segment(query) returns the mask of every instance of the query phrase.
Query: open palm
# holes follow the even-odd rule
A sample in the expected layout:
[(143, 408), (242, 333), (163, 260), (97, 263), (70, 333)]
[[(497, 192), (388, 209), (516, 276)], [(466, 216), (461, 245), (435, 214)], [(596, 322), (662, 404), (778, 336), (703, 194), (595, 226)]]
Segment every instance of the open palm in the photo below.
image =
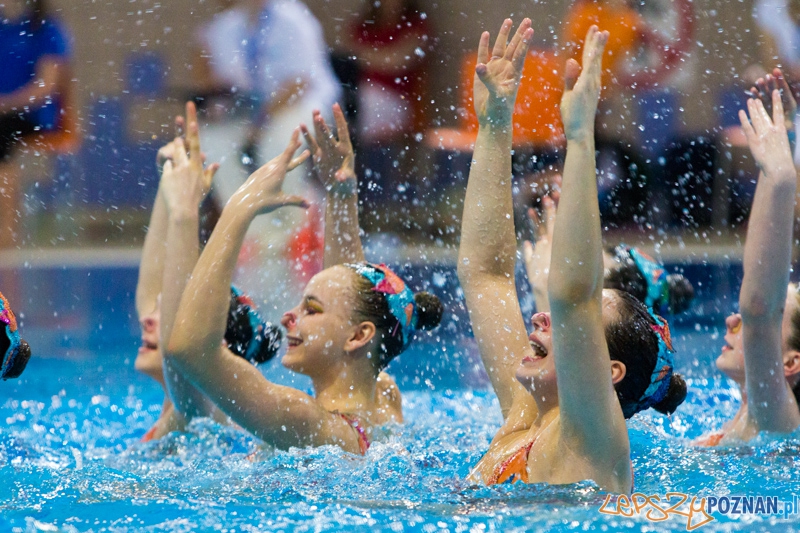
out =
[(476, 114), (480, 123), (484, 125), (489, 124), (510, 123), (530, 40), (533, 34), (530, 19), (526, 18), (520, 25), (510, 43), (508, 43), (508, 38), (513, 22), (507, 18), (501, 27), (490, 58), (489, 53), (489, 42), (490, 36), (488, 32), (482, 33), (479, 45), (473, 96)]
[(588, 31), (584, 44), (582, 60), (583, 64), (583, 70), (573, 58), (567, 61), (565, 76), (565, 89), (560, 106), (566, 139), (575, 140), (584, 137), (593, 132), (596, 111), (601, 88), (602, 66), (602, 59), (605, 45), (609, 35), (607, 31), (599, 31), (596, 26), (592, 26)]

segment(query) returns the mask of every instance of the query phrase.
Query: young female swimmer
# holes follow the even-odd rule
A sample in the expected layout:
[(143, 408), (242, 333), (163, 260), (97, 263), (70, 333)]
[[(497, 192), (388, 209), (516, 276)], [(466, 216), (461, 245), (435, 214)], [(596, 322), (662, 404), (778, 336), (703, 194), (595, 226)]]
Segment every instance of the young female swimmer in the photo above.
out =
[[(192, 413), (213, 417), (222, 422), (227, 420), (210, 402), (168, 369), (164, 367), (159, 340), (169, 334), (183, 286), (181, 272), (191, 271), (197, 259), (198, 239), (199, 202), (206, 193), (218, 165), (212, 165), (204, 169), (200, 150), (195, 106), (190, 102), (186, 108), (187, 118), (177, 117), (178, 130), (188, 121), (189, 127), (186, 139), (190, 149), (188, 154), (183, 140), (180, 136), (159, 151), (159, 167), (163, 162), (163, 170), (144, 245), (136, 296), (136, 305), (142, 331), (142, 343), (135, 361), (135, 368), (160, 383), (164, 389), (165, 398), (159, 418), (142, 440), (147, 441), (159, 438), (172, 431), (185, 429), (189, 409), (175, 410), (167, 390), (168, 381), (175, 390), (182, 382), (188, 398), (195, 399)], [(279, 330), (262, 322), (251, 302), (243, 295), (232, 289), (225, 340), (231, 350), (254, 363), (267, 362), (277, 351), (280, 340)]]
[(501, 406), (505, 422), (470, 476), (487, 484), (518, 481), (568, 483), (591, 479), (606, 490), (627, 493), (632, 489), (632, 471), (625, 418), (651, 406), (668, 413), (675, 409), (685, 395), (685, 384), (673, 371), (667, 322), (648, 313), (646, 307), (625, 292), (603, 289), (602, 248), (594, 155), (594, 120), (600, 91), (601, 57), (609, 34), (590, 28), (583, 54), (584, 71), (571, 59), (566, 68), (566, 87), (561, 106), (567, 144), (561, 203), (555, 226), (549, 287), (552, 314), (538, 313), (532, 318), (534, 333), (528, 336), (520, 313), (514, 281), (516, 249), (512, 213), (510, 153), (514, 102), (532, 30), (526, 18), (507, 46), (512, 20), (505, 20), (490, 57), (488, 32), (481, 35), (474, 98), (479, 130), (467, 191), (458, 270), (481, 355)]
[(726, 318), (725, 346), (717, 360), (717, 367), (739, 385), (742, 395), (741, 407), (733, 419), (723, 426), (721, 431), (703, 437), (697, 443), (703, 445), (714, 445), (749, 440), (762, 431), (790, 433), (800, 426), (800, 413), (796, 396), (800, 395), (800, 298), (796, 285), (789, 283), (792, 245), (793, 216), (797, 186), (797, 178), (784, 119), (784, 108), (781, 91), (793, 106), (788, 87), (778, 71), (771, 88), (772, 119), (760, 100), (750, 99), (747, 104), (749, 115), (741, 110), (739, 115), (752, 155), (760, 170), (744, 248), (744, 274), (739, 300), (740, 313)]
[(228, 286), (244, 236), (253, 217), (286, 206), (308, 206), (304, 198), (283, 194), (282, 187), (286, 172), (301, 164), (309, 152), (292, 159), (300, 144), (296, 129), (285, 152), (254, 172), (229, 201), (185, 288), (165, 359), (212, 400), (239, 425), (275, 447), (337, 445), (349, 452), (364, 453), (369, 445), (371, 428), (391, 420), (393, 415), (381, 406), (376, 395), (380, 370), (407, 347), (416, 329), (435, 327), (441, 318), (441, 302), (428, 293), (413, 294), (398, 276), (384, 266), (364, 263), (358, 228), (356, 184), (347, 127), (338, 105), (334, 109), (340, 141), (330, 133), (318, 113), (314, 117), (317, 139), (305, 133), (315, 154), (316, 167), (327, 187), (325, 269), (309, 281), (298, 307), (284, 314), (282, 323), (286, 329), (289, 347), (282, 364), (311, 378), (316, 395), (310, 396), (298, 390), (269, 382), (258, 370), (221, 349)]

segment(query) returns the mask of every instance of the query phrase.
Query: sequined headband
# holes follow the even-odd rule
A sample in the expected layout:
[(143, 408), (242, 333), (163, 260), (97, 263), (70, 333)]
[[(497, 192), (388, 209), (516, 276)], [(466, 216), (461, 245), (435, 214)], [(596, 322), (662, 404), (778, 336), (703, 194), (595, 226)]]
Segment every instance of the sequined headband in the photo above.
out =
[(372, 290), (383, 293), (393, 316), (397, 319), (397, 324), (392, 332), (392, 336), (397, 335), (399, 331), (402, 336), (403, 349), (409, 345), (417, 324), (416, 305), (413, 292), (408, 288), (403, 280), (384, 264), (359, 263), (346, 265), (368, 280), (373, 286)]

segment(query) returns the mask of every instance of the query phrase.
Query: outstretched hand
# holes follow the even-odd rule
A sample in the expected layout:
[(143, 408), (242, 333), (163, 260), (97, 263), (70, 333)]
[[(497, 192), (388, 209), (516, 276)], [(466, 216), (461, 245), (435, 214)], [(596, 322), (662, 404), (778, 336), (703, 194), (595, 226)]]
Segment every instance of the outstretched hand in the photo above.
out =
[(782, 105), (783, 105), (785, 123), (787, 130), (794, 128), (794, 121), (797, 110), (797, 103), (793, 95), (789, 85), (780, 68), (774, 68), (772, 74), (768, 74), (764, 77), (758, 79), (755, 86), (750, 88), (750, 92), (752, 99), (760, 99), (768, 113), (772, 111), (772, 93), (776, 90), (780, 91)]
[(319, 111), (313, 111), (313, 122), (316, 138), (312, 135), (305, 125), (301, 124), (300, 128), (312, 155), (315, 173), (326, 191), (344, 195), (351, 195), (357, 193), (357, 180), (354, 167), (354, 153), (352, 143), (349, 136), (348, 125), (341, 108), (338, 103), (333, 105), (333, 113), (339, 137), (338, 140), (329, 128)]
[(743, 110), (739, 110), (739, 117), (752, 154), (757, 164), (765, 176), (772, 179), (790, 176), (794, 177), (796, 173), (784, 121), (784, 111), (780, 91), (776, 89), (772, 93), (772, 119), (768, 114), (761, 100), (749, 99), (747, 103), (749, 115)]
[[(204, 169), (205, 158), (200, 148), (199, 130), (196, 107), (192, 102), (187, 102), (186, 107), (186, 123), (188, 123), (186, 142), (179, 136), (164, 149), (164, 153), (170, 156), (164, 164), (160, 186), (162, 190), (168, 211), (172, 214), (177, 212), (196, 216), (200, 204), (210, 189), (213, 177), (220, 166), (215, 163)], [(188, 142), (188, 154), (186, 147)]]
[(582, 59), (583, 69), (573, 58), (567, 61), (565, 72), (565, 89), (561, 102), (561, 113), (565, 134), (568, 140), (582, 140), (593, 134), (595, 117), (601, 90), (602, 66), (602, 59), (605, 46), (608, 40), (609, 33), (605, 31), (599, 31), (596, 25), (589, 29), (584, 43)]
[(300, 130), (295, 129), (288, 145), (284, 152), (267, 163), (251, 174), (245, 183), (239, 188), (231, 199), (231, 203), (235, 203), (255, 215), (267, 213), (284, 206), (296, 206), (306, 208), (310, 205), (308, 201), (299, 195), (287, 195), (282, 189), (287, 172), (301, 165), (311, 155), (308, 150), (303, 151), (298, 157), (293, 157), (302, 144), (299, 140)]
[(529, 18), (524, 18), (509, 44), (508, 39), (513, 23), (511, 19), (506, 19), (502, 25), (490, 57), (489, 52), (490, 32), (484, 32), (481, 36), (479, 44), (473, 95), (476, 114), (481, 125), (495, 125), (510, 126), (515, 102), (530, 41), (534, 32)]

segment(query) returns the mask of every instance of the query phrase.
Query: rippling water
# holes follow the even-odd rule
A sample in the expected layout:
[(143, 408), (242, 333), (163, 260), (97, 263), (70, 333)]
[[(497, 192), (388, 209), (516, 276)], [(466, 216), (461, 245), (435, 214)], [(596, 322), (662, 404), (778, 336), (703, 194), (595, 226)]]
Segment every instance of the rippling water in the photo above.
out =
[[(373, 531), (472, 532), (503, 531), (686, 531), (685, 519), (674, 517), (659, 523), (598, 513), (605, 497), (590, 483), (561, 487), (522, 484), (490, 488), (473, 486), (464, 479), (501, 423), (495, 395), (485, 390), (446, 389), (433, 385), (404, 392), (405, 425), (389, 428), (363, 458), (344, 453), (333, 447), (275, 452), (242, 432), (200, 420), (188, 432), (143, 445), (137, 441), (160, 414), (161, 390), (133, 371), (125, 355), (103, 353), (70, 360), (33, 359), (22, 381), (0, 383), (0, 522), (0, 531)], [(720, 342), (712, 330), (676, 335), (680, 369), (689, 379), (690, 394), (686, 404), (672, 418), (648, 414), (629, 421), (637, 492), (663, 495), (670, 490), (700, 496), (735, 494), (770, 495), (786, 499), (800, 493), (798, 462), (800, 438), (762, 439), (761, 445), (721, 449), (702, 449), (689, 446), (689, 440), (718, 427), (736, 411), (739, 395), (710, 367)], [(729, 518), (715, 514), (715, 520), (698, 531), (795, 531), (799, 521), (776, 516)], [(267, 373), (285, 381), (284, 372), (272, 367)]]

